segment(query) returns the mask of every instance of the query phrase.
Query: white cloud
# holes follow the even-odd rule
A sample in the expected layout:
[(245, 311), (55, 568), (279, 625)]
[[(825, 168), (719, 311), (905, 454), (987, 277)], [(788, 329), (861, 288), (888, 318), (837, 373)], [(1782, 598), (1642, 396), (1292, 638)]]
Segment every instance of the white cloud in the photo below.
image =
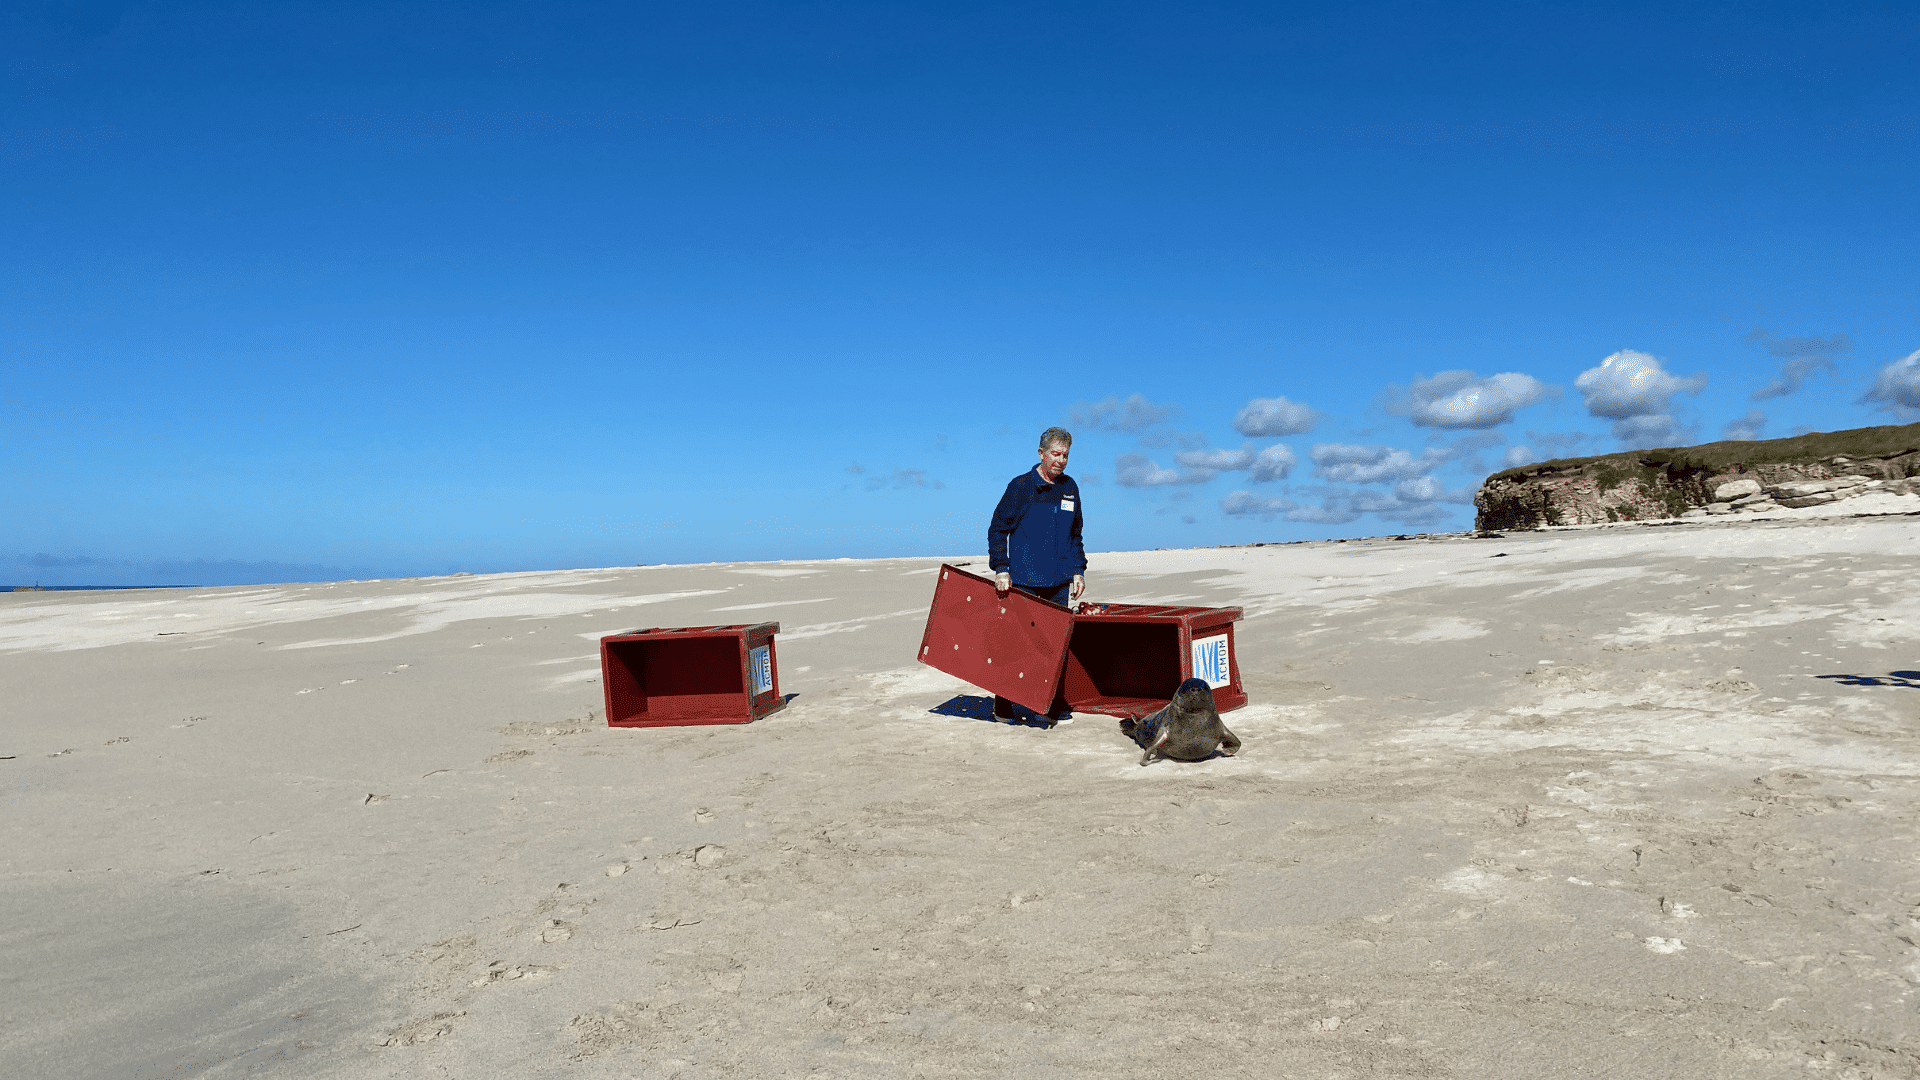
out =
[(1174, 403), (1154, 404), (1137, 392), (1122, 400), (1111, 395), (1099, 402), (1078, 402), (1071, 408), (1071, 422), (1077, 426), (1084, 426), (1096, 429), (1131, 433), (1182, 415), (1182, 409)]
[(1761, 329), (1747, 335), (1746, 340), (1750, 345), (1785, 361), (1782, 374), (1751, 394), (1751, 400), (1760, 401), (1787, 395), (1797, 391), (1804, 380), (1819, 370), (1833, 371), (1838, 370), (1831, 357), (1850, 348), (1851, 340), (1845, 334), (1773, 338), (1770, 330)]
[(1677, 392), (1699, 393), (1707, 385), (1707, 377), (1703, 372), (1687, 379), (1676, 378), (1665, 370), (1658, 358), (1636, 350), (1621, 350), (1605, 358), (1600, 366), (1583, 371), (1575, 380), (1575, 386), (1583, 394), (1589, 415), (1618, 420), (1669, 412), (1669, 399)]
[(1450, 459), (1469, 471), (1485, 473), (1489, 471), (1487, 465), (1479, 456), (1478, 451), (1507, 442), (1503, 434), (1493, 431), (1480, 431), (1459, 437), (1444, 447)]
[(1240, 434), (1250, 437), (1275, 437), (1311, 432), (1320, 417), (1317, 411), (1306, 405), (1292, 402), (1284, 396), (1265, 399), (1259, 398), (1250, 399), (1234, 418), (1233, 426)]
[(1708, 384), (1705, 372), (1682, 380), (1666, 371), (1657, 357), (1635, 350), (1621, 350), (1605, 358), (1600, 366), (1583, 371), (1574, 382), (1583, 396), (1590, 416), (1614, 419), (1613, 434), (1624, 445), (1642, 447), (1677, 444), (1688, 431), (1670, 414), (1671, 397), (1678, 392), (1698, 393)]
[(1393, 488), (1394, 497), (1403, 502), (1431, 502), (1440, 499), (1445, 493), (1445, 489), (1437, 478), (1429, 476), (1399, 481)]
[(1634, 448), (1645, 448), (1683, 445), (1690, 437), (1690, 429), (1678, 422), (1674, 416), (1665, 413), (1627, 417), (1617, 421), (1612, 425), (1613, 434), (1624, 446)]
[(1502, 455), (1499, 462), (1499, 468), (1503, 470), (1530, 464), (1540, 459), (1540, 455), (1531, 448), (1523, 445), (1517, 445), (1508, 448)]
[[(1529, 429), (1525, 432), (1529, 443), (1545, 452), (1562, 456), (1571, 456), (1592, 436), (1583, 432), (1542, 432)], [(1547, 460), (1547, 458), (1536, 458), (1536, 460)]]
[(1497, 464), (1497, 470), (1509, 469), (1570, 455), (1591, 436), (1580, 432), (1561, 433), (1530, 431), (1525, 432), (1530, 443), (1509, 447), (1500, 457)]
[(1261, 483), (1284, 479), (1289, 475), (1297, 460), (1293, 451), (1284, 444), (1274, 444), (1261, 450), (1256, 457), (1249, 472), (1249, 481), (1256, 483)]
[(1266, 498), (1245, 490), (1237, 490), (1230, 493), (1219, 502), (1222, 509), (1229, 516), (1252, 516), (1269, 521), (1276, 515), (1296, 509), (1298, 504), (1283, 498)]
[[(1501, 373), (1483, 378), (1470, 370), (1440, 371), (1428, 379), (1415, 378), (1403, 397), (1388, 404), (1388, 411), (1406, 416), (1416, 425), (1443, 428), (1489, 428), (1511, 421), (1516, 410), (1556, 395), (1556, 389), (1526, 374), (1514, 372)], [(1398, 398), (1397, 387), (1388, 392)]]
[(1187, 450), (1176, 453), (1173, 457), (1177, 464), (1192, 468), (1216, 471), (1242, 471), (1253, 465), (1256, 459), (1256, 453), (1249, 444), (1239, 449)]
[[(1348, 522), (1370, 513), (1382, 519), (1408, 525), (1430, 525), (1445, 519), (1451, 512), (1435, 504), (1436, 498), (1419, 497), (1428, 494), (1454, 496), (1458, 493), (1441, 493), (1437, 483), (1430, 488), (1415, 480), (1407, 498), (1400, 490), (1385, 492), (1370, 488), (1351, 489), (1327, 488), (1321, 490), (1321, 503), (1316, 506), (1304, 506), (1287, 512), (1286, 519), (1290, 521), (1334, 524)], [(1460, 501), (1457, 497), (1446, 501)]]
[(1798, 390), (1802, 382), (1813, 373), (1820, 370), (1836, 371), (1837, 367), (1832, 360), (1822, 355), (1796, 358), (1785, 363), (1782, 374), (1751, 394), (1750, 399), (1756, 402), (1790, 394)]
[(1213, 479), (1215, 472), (1205, 469), (1181, 471), (1162, 467), (1143, 454), (1134, 453), (1118, 456), (1115, 461), (1115, 477), (1118, 484), (1130, 487), (1146, 487), (1201, 483)]
[(1308, 523), (1339, 524), (1350, 522), (1361, 516), (1360, 511), (1328, 502), (1318, 506), (1304, 506), (1287, 512), (1286, 517), (1288, 521)]
[(1148, 433), (1139, 437), (1139, 445), (1150, 448), (1162, 448), (1179, 447), (1185, 449), (1203, 449), (1209, 444), (1204, 432), (1187, 432), (1159, 431)]
[(1440, 503), (1471, 504), (1476, 485), (1447, 491), (1436, 478), (1423, 476), (1402, 480), (1391, 489), (1315, 486), (1308, 489), (1320, 502), (1304, 506), (1288, 498), (1263, 496), (1247, 490), (1235, 490), (1220, 501), (1221, 509), (1229, 516), (1269, 520), (1278, 515), (1291, 522), (1322, 524), (1344, 524), (1369, 514), (1408, 526), (1427, 526), (1445, 520), (1454, 513)]
[(1862, 400), (1880, 402), (1880, 407), (1894, 413), (1897, 418), (1904, 421), (1920, 418), (1920, 351), (1916, 351), (1903, 359), (1889, 364), (1880, 371), (1873, 385)]
[(1765, 412), (1757, 410), (1751, 410), (1742, 417), (1729, 422), (1725, 427), (1722, 438), (1726, 440), (1752, 441), (1760, 438), (1768, 418)]
[(1313, 446), (1309, 455), (1315, 466), (1315, 475), (1324, 480), (1347, 483), (1370, 483), (1417, 478), (1425, 475), (1445, 462), (1450, 455), (1446, 451), (1430, 449), (1417, 459), (1407, 450), (1382, 446), (1367, 446), (1340, 444), (1321, 444)]

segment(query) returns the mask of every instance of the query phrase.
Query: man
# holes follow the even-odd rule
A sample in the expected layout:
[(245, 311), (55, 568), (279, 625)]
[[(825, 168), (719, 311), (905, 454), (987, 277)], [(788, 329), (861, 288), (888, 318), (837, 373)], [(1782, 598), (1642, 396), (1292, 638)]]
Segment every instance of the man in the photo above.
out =
[[(1011, 479), (995, 510), (988, 531), (989, 566), (995, 575), (995, 589), (1003, 597), (1010, 586), (1065, 607), (1078, 600), (1084, 590), (1086, 561), (1082, 539), (1083, 511), (1076, 482), (1065, 474), (1073, 436), (1062, 428), (1050, 427), (1040, 435), (1038, 466)], [(1057, 723), (1070, 720), (1072, 713), (1059, 689), (1047, 717)], [(1013, 720), (1013, 702), (995, 696), (995, 717)]]

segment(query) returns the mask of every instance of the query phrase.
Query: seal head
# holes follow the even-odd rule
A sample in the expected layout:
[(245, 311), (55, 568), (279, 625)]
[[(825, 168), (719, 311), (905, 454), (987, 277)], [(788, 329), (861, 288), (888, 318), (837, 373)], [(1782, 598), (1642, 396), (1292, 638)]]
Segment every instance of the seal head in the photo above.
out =
[(1157, 757), (1186, 761), (1204, 760), (1219, 752), (1225, 756), (1235, 755), (1243, 743), (1222, 722), (1215, 706), (1212, 690), (1204, 680), (1191, 678), (1180, 683), (1167, 706), (1149, 715), (1121, 721), (1121, 730), (1145, 751), (1139, 763), (1147, 766)]

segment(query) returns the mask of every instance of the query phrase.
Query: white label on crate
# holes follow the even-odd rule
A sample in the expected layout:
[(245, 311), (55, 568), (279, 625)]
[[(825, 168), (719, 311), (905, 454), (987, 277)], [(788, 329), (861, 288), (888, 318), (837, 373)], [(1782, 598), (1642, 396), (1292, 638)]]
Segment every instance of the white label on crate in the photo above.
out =
[(749, 661), (752, 684), (750, 696), (755, 697), (770, 691), (773, 686), (773, 676), (770, 657), (770, 646), (763, 646), (750, 650)]
[(1212, 689), (1224, 687), (1230, 684), (1230, 651), (1227, 638), (1225, 634), (1193, 640), (1191, 648), (1192, 675), (1207, 682)]

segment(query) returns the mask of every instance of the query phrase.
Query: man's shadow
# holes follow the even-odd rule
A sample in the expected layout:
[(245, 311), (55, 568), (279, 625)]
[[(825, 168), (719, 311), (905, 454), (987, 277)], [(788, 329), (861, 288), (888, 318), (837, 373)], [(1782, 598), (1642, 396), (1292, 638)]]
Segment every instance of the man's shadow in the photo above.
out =
[(1815, 676), (1820, 679), (1835, 681), (1847, 686), (1884, 686), (1920, 689), (1920, 671), (1907, 670), (1889, 672), (1885, 677), (1854, 674), (1835, 674)]
[(1015, 719), (1007, 720), (995, 718), (993, 711), (993, 700), (992, 696), (970, 695), (958, 695), (930, 709), (931, 714), (984, 721), (1012, 726), (1050, 728), (1055, 726), (1055, 722), (1043, 715), (1018, 705), (1013, 705)]

